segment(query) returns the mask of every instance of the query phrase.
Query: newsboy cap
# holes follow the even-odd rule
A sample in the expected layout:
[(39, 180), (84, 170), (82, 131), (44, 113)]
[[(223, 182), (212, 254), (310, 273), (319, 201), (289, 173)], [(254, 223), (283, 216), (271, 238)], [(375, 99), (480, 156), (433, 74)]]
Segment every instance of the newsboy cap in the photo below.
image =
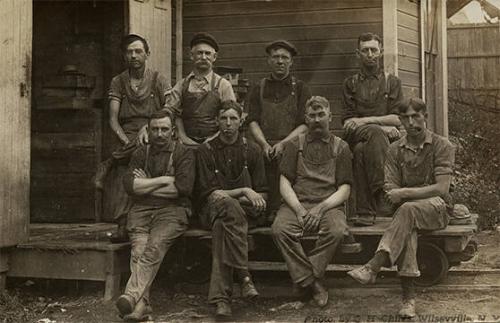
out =
[(195, 34), (191, 40), (190, 45), (191, 49), (192, 48), (196, 45), (202, 43), (207, 44), (214, 48), (214, 49), (217, 53), (219, 51), (219, 47), (217, 41), (213, 36), (209, 34), (204, 32), (200, 32), (200, 33)]
[(271, 50), (279, 48), (283, 48), (290, 52), (291, 56), (295, 56), (299, 53), (298, 52), (295, 46), (291, 43), (285, 40), (276, 40), (271, 43), (267, 45), (265, 50), (269, 55)]

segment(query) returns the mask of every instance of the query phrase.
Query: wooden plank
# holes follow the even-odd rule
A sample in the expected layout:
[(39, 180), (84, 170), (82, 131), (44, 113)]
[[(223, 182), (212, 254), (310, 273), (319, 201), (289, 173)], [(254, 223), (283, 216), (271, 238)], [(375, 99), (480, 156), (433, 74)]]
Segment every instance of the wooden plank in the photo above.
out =
[(56, 196), (65, 197), (70, 197), (89, 196), (93, 195), (94, 187), (92, 179), (93, 175), (92, 173), (62, 174), (57, 173), (55, 174), (50, 174), (45, 173), (41, 174), (33, 174), (31, 181), (31, 192), (32, 198)]
[(398, 34), (397, 23), (398, 25), (397, 16), (397, 2), (390, 0), (383, 0), (383, 41), (384, 53), (383, 57), (384, 63), (384, 68), (385, 72), (398, 76)]
[(397, 22), (399, 26), (402, 26), (408, 29), (415, 30), (413, 31), (418, 31), (419, 29), (419, 22), (418, 17), (410, 15), (406, 13), (398, 11), (397, 16), (398, 22)]
[(447, 58), (448, 51), (447, 50), (447, 27), (446, 2), (438, 1), (437, 4), (437, 21), (436, 26), (437, 44), (436, 85), (435, 83), (436, 91), (435, 98), (436, 96), (434, 115), (435, 113), (435, 126), (436, 124), (435, 132), (440, 135), (447, 137), (448, 135), (448, 101)]
[(419, 46), (409, 43), (403, 41), (399, 41), (398, 44), (398, 55), (411, 57), (417, 59), (421, 58), (420, 57), (420, 51)]
[(399, 70), (401, 70), (415, 73), (419, 74), (420, 72), (420, 61), (417, 59), (411, 57), (405, 56), (400, 56), (398, 57), (399, 61)]
[(382, 17), (381, 10), (377, 8), (371, 9), (364, 9), (327, 10), (302, 12), (299, 16), (296, 12), (288, 13), (277, 13), (253, 15), (220, 17), (202, 17), (204, 19), (185, 17), (185, 31), (195, 32), (201, 30), (219, 31), (228, 30), (244, 30), (258, 25), (262, 28), (271, 27), (281, 27), (301, 25), (303, 26), (318, 25), (343, 24), (360, 22), (367, 23), (380, 22)]
[[(93, 109), (69, 110), (59, 110), (55, 111), (39, 110), (34, 109), (32, 116), (32, 132), (39, 133), (70, 133), (74, 132), (78, 133), (89, 132), (93, 132), (94, 126), (97, 122), (101, 122), (102, 114), (101, 110)], [(100, 101), (95, 105), (101, 107), (105, 104), (103, 101)]]
[(32, 154), (33, 160), (31, 169), (34, 174), (53, 173), (93, 173), (96, 169), (95, 152), (91, 149), (65, 149), (63, 150), (57, 150), (47, 151), (43, 150), (37, 151), (33, 151)]
[[(300, 71), (294, 73), (297, 77), (310, 85), (317, 84), (336, 84), (341, 85), (344, 79), (350, 75), (354, 74), (355, 70), (330, 70), (332, 71), (325, 70), (317, 70), (315, 71)], [(253, 80), (257, 80), (262, 78), (268, 76), (268, 73), (246, 73), (245, 75), (249, 78)]]
[(398, 26), (398, 39), (401, 40), (405, 41), (405, 42), (414, 44), (418, 46), (420, 42), (420, 38), (419, 33), (418, 31), (413, 30), (400, 26)]
[[(340, 39), (356, 39), (360, 34), (369, 30), (375, 33), (382, 34), (382, 26), (380, 22), (368, 23), (361, 22), (355, 24), (351, 23), (343, 24), (330, 24), (318, 26), (307, 26), (305, 29), (304, 25), (280, 26), (264, 28), (254, 25), (243, 32), (239, 30), (229, 30), (209, 31), (217, 40), (221, 44), (254, 43), (265, 43), (270, 42), (276, 39), (286, 39), (293, 42), (298, 41), (303, 41), (322, 40), (327, 39), (333, 41)], [(184, 32), (184, 46), (188, 46), (191, 39), (195, 32)], [(262, 51), (265, 55), (265, 46), (261, 46)]]
[(418, 3), (413, 1), (407, 0), (401, 0), (397, 1), (397, 10), (413, 16), (418, 18), (419, 12), (419, 8)]
[(71, 197), (58, 196), (46, 197), (33, 197), (31, 201), (31, 221), (36, 222), (58, 222), (62, 223), (67, 222), (77, 222), (94, 221), (94, 195), (87, 195), (89, 196)]
[(403, 95), (405, 98), (416, 97), (421, 97), (421, 89), (420, 87), (416, 87), (406, 86), (403, 85), (402, 87)]
[(400, 70), (399, 72), (399, 76), (402, 82), (402, 85), (417, 87), (421, 86), (420, 85), (420, 77), (418, 73), (405, 71), (404, 70)]
[(33, 133), (32, 138), (32, 149), (37, 150), (45, 150), (78, 149), (91, 149), (93, 150), (96, 144), (96, 139), (94, 133)]
[(187, 17), (225, 16), (232, 15), (254, 14), (264, 12), (272, 13), (291, 12), (298, 12), (310, 10), (344, 9), (363, 8), (381, 8), (381, 0), (358, 1), (342, 0), (331, 1), (325, 0), (315, 0), (314, 2), (298, 1), (282, 1), (241, 1), (237, 2), (231, 1), (227, 2), (210, 2), (194, 3), (190, 0), (184, 4)]
[(0, 49), (2, 53), (0, 83), (0, 97), (2, 101), (0, 105), (0, 149), (2, 153), (0, 160), (0, 234), (0, 248), (13, 246), (26, 240), (28, 236), (29, 212), (29, 200), (30, 142), (31, 83), (32, 11), (32, 0), (3, 0), (1, 4), (0, 17)]

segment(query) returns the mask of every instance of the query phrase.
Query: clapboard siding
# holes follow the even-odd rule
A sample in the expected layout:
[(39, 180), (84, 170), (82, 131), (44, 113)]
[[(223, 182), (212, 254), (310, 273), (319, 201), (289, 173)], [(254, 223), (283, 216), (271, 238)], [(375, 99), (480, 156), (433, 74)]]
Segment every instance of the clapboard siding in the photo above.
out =
[(421, 85), (420, 70), (421, 66), (420, 51), (420, 37), (419, 8), (418, 3), (408, 0), (398, 0), (397, 5), (398, 59), (398, 72), (402, 82), (403, 88), (403, 92), (406, 97), (413, 96), (420, 96), (421, 90)]
[[(243, 68), (243, 78), (248, 78), (253, 85), (261, 78), (269, 74), (264, 47), (273, 40), (283, 38), (293, 42), (300, 53), (294, 60), (293, 72), (297, 77), (310, 85), (313, 94), (326, 96), (331, 102), (334, 115), (334, 128), (340, 127), (342, 83), (345, 78), (355, 73), (358, 67), (355, 52), (359, 33), (370, 31), (382, 35), (382, 0), (370, 1), (185, 1), (184, 6), (184, 48), (188, 49), (189, 42), (195, 32), (205, 31), (214, 35), (220, 43), (220, 50), (217, 65), (239, 67)], [(186, 49), (184, 74), (188, 73), (191, 68)]]

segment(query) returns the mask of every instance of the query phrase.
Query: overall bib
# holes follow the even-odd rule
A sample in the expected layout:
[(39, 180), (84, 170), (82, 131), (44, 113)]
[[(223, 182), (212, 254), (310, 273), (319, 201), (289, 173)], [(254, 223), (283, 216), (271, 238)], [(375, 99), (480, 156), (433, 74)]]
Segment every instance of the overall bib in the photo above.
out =
[[(262, 79), (260, 85), (260, 101), (262, 109), (261, 119), (259, 125), (267, 141), (271, 146), (285, 138), (295, 129), (295, 124), (297, 117), (298, 110), (297, 106), (298, 102), (297, 95), (296, 80), (292, 75), (291, 79), (292, 85), (292, 91), (290, 95), (282, 101), (277, 103), (264, 99), (263, 95), (266, 81), (266, 79)], [(265, 159), (265, 169), (268, 182), (268, 202), (267, 211), (270, 216), (279, 208), (281, 201), (281, 196), (279, 190), (279, 179), (280, 175), (278, 167), (280, 161), (276, 160), (269, 161)], [(272, 223), (273, 219), (269, 219)]]

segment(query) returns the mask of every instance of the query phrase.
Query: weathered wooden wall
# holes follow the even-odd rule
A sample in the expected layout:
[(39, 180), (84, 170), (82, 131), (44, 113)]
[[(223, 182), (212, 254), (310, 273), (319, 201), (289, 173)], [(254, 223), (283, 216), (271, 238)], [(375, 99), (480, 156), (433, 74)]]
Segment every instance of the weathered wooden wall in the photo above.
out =
[(269, 71), (266, 62), (265, 45), (274, 39), (284, 38), (294, 43), (300, 53), (294, 60), (293, 73), (309, 84), (314, 94), (327, 97), (331, 102), (335, 116), (334, 127), (340, 128), (341, 94), (341, 85), (344, 78), (356, 72), (357, 64), (355, 53), (357, 46), (357, 38), (360, 33), (370, 31), (382, 35), (382, 0), (360, 1), (243, 1), (223, 1), (189, 0), (184, 2), (184, 49), (185, 63), (184, 74), (189, 73), (191, 66), (187, 55), (189, 42), (194, 32), (205, 31), (214, 35), (220, 43), (220, 51), (217, 65), (240, 67), (244, 69), (244, 76), (254, 82), (268, 75)]
[[(31, 66), (32, 7), (31, 0), (2, 0), (0, 14), (0, 49), (2, 56), (0, 63), (0, 117), (0, 150), (2, 154), (0, 161), (0, 248), (15, 245), (26, 240), (28, 236), (29, 212), (29, 206), (30, 134)], [(0, 250), (0, 273), (6, 269), (5, 262)], [(0, 286), (4, 283), (4, 279), (0, 276)]]
[(459, 89), (468, 90), (500, 90), (500, 24), (489, 25), (470, 25), (448, 26), (448, 72), (449, 90), (455, 90)]
[(398, 63), (398, 75), (402, 81), (403, 91), (405, 96), (420, 97), (421, 93), (420, 62), (421, 64), (420, 45), (420, 23), (419, 18), (420, 9), (417, 1), (403, 0), (397, 0), (397, 7)]

